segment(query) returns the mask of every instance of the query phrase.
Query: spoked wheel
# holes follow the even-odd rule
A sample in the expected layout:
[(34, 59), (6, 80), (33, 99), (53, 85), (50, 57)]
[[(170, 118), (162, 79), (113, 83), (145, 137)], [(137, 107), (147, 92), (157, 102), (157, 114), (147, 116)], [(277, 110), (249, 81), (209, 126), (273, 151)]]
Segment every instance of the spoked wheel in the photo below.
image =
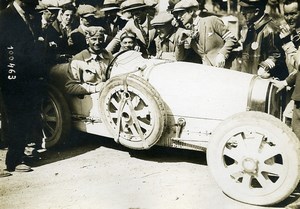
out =
[(117, 76), (111, 79), (109, 83), (107, 83), (100, 97), (101, 104), (100, 105), (102, 117), (104, 121), (114, 136), (115, 140), (127, 147), (134, 149), (147, 149), (154, 145), (160, 138), (164, 130), (166, 122), (166, 118), (164, 105), (158, 94), (148, 82), (134, 75), (127, 75), (125, 76)]
[(211, 138), (207, 153), (208, 164), (212, 174), (218, 184), (225, 193), (234, 199), (243, 202), (256, 205), (270, 205), (281, 201), (288, 197), (295, 189), (299, 180), (299, 142), (295, 134), (283, 123), (275, 117), (259, 112), (247, 112), (240, 113), (226, 120), (219, 125), (213, 134)]
[(48, 148), (58, 145), (64, 144), (68, 139), (71, 127), (71, 121), (69, 109), (65, 100), (61, 92), (53, 86), (48, 86), (48, 95), (43, 102), (42, 107), (41, 113), (43, 122), (43, 132), (45, 136), (45, 141), (47, 149)]

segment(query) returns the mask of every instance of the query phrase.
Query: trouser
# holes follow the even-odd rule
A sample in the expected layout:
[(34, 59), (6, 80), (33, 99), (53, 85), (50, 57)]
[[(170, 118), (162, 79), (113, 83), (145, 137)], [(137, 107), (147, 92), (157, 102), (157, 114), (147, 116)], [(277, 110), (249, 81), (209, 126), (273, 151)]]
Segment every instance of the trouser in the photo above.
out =
[(294, 132), (300, 141), (300, 101), (295, 101), (294, 110), (293, 108), (292, 124), (292, 128)]
[(40, 115), (41, 105), (43, 97), (41, 89), (33, 89), (23, 94), (7, 94), (3, 91), (2, 94), (3, 102), (4, 106), (6, 126), (4, 126), (3, 135), (8, 145), (8, 151), (6, 157), (6, 164), (8, 168), (13, 168), (22, 162), (24, 154), (24, 150), (28, 142), (27, 139), (31, 137), (34, 129), (39, 129), (39, 132), (42, 133), (40, 120), (41, 122)]

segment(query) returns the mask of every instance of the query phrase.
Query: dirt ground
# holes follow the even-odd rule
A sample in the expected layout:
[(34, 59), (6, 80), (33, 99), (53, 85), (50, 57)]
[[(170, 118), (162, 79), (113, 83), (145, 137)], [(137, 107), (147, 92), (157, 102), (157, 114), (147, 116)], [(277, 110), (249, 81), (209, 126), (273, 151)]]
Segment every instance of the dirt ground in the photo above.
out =
[[(14, 172), (12, 176), (0, 179), (0, 209), (7, 209), (262, 209), (267, 207), (252, 206), (235, 201), (225, 195), (218, 187), (210, 175), (206, 161), (205, 153), (158, 147), (153, 148), (147, 151), (132, 151), (117, 144), (111, 139), (107, 139), (85, 134), (76, 135), (74, 142), (63, 148), (48, 150), (40, 154), (40, 159), (33, 159), (29, 161), (35, 171), (27, 173), (20, 173)], [(271, 208), (277, 209), (282, 208), (296, 198), (290, 198), (284, 202)], [(0, 150), (0, 164), (3, 169), (6, 150)]]

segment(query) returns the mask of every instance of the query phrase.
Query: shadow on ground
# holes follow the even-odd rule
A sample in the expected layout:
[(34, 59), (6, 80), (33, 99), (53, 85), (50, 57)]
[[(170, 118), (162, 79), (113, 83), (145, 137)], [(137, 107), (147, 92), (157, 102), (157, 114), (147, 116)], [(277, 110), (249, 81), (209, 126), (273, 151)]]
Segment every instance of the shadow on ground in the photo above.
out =
[(44, 152), (38, 154), (33, 157), (27, 159), (26, 162), (32, 166), (32, 167), (36, 167), (47, 164), (74, 157), (97, 149), (100, 147), (104, 147), (124, 152), (128, 152), (131, 157), (140, 159), (148, 161), (165, 162), (185, 162), (199, 164), (203, 165), (207, 165), (206, 160), (206, 156), (204, 152), (185, 150), (165, 147), (155, 146), (148, 150), (132, 150), (114, 142), (114, 140), (112, 139), (76, 131), (72, 134), (69, 142), (63, 146), (51, 148)]

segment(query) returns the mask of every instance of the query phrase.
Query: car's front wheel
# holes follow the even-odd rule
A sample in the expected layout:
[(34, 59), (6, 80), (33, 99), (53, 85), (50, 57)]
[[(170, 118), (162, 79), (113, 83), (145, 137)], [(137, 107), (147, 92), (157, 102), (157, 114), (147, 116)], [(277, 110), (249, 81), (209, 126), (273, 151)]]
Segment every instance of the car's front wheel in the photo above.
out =
[(242, 202), (257, 205), (268, 205), (277, 203), (288, 197), (294, 190), (299, 182), (300, 152), (299, 140), (293, 132), (283, 123), (278, 119), (270, 115), (260, 112), (244, 112), (233, 116), (220, 124), (213, 133), (211, 137), (207, 152), (208, 165), (211, 172), (217, 183), (226, 194), (232, 198)]
[(156, 90), (147, 82), (145, 80), (134, 75), (124, 75), (122, 76), (116, 76), (110, 79), (110, 80), (106, 85), (103, 90), (100, 97), (100, 110), (104, 121), (110, 132), (114, 135), (115, 141), (127, 147), (139, 150), (144, 149), (148, 149), (154, 145), (160, 138), (166, 126), (166, 116), (164, 104)]

